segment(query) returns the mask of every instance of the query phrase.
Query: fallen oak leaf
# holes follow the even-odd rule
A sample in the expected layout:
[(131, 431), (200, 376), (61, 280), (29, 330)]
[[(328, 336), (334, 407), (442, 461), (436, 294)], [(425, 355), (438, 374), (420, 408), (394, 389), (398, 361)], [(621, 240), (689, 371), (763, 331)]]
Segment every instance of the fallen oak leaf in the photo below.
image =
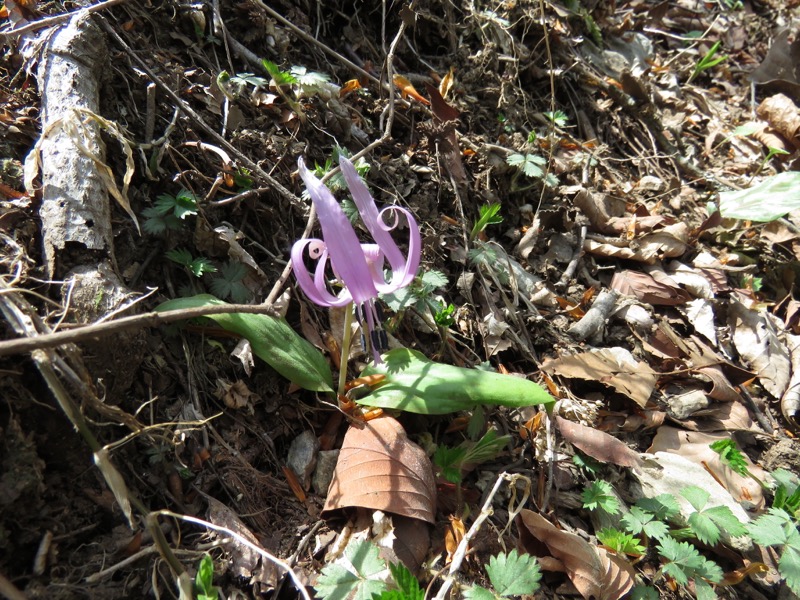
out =
[(565, 440), (589, 456), (602, 462), (609, 462), (619, 466), (637, 468), (641, 467), (642, 461), (640, 455), (619, 440), (605, 432), (570, 421), (556, 415), (556, 422)]

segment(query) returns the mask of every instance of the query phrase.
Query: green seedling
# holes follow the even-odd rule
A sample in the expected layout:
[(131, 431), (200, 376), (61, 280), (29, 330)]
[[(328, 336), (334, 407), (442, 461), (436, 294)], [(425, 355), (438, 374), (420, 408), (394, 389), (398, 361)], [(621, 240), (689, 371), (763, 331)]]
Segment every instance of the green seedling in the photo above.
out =
[(220, 272), (220, 276), (213, 279), (210, 284), (210, 290), (216, 296), (222, 299), (230, 299), (237, 303), (244, 303), (251, 299), (252, 293), (242, 281), (248, 274), (248, 268), (244, 265), (237, 262), (229, 261), (222, 266)]
[(515, 596), (530, 596), (540, 587), (541, 571), (535, 557), (527, 554), (519, 554), (515, 549), (508, 553), (502, 553), (490, 558), (486, 571), (493, 589), (489, 589), (478, 586), (473, 586), (464, 590), (463, 597), (468, 600), (499, 600)]
[(642, 545), (641, 540), (633, 537), (633, 535), (624, 533), (614, 528), (606, 528), (597, 532), (596, 536), (599, 542), (613, 551), (622, 554), (638, 557), (643, 555), (646, 551), (646, 547)]
[(498, 202), (482, 206), (479, 208), (480, 214), (478, 221), (474, 224), (469, 237), (470, 241), (473, 241), (479, 234), (485, 230), (487, 226), (494, 224), (498, 224), (502, 222), (503, 218), (499, 213), (501, 206)]
[(211, 263), (209, 259), (202, 257), (193, 258), (192, 254), (188, 250), (179, 248), (168, 251), (164, 254), (168, 259), (186, 268), (194, 277), (199, 278), (208, 273), (216, 272), (216, 267)]
[(238, 73), (234, 75), (230, 75), (227, 71), (223, 70), (217, 76), (216, 81), (218, 87), (229, 100), (234, 100), (243, 94), (247, 88), (251, 86), (254, 88), (264, 87), (269, 83), (266, 79), (251, 73)]
[(714, 67), (727, 59), (727, 56), (716, 56), (721, 46), (721, 41), (716, 41), (708, 51), (696, 64), (693, 71), (688, 80), (687, 84), (692, 82), (695, 78), (705, 71)]
[(557, 110), (553, 112), (547, 112), (543, 113), (546, 118), (550, 121), (556, 126), (562, 128), (567, 124), (568, 120), (568, 116), (562, 110)]
[(614, 494), (610, 484), (602, 480), (597, 480), (590, 483), (582, 492), (583, 507), (588, 510), (601, 510), (611, 515), (619, 514), (620, 510), (620, 505), (618, 499)]
[(528, 153), (524, 154), (512, 153), (506, 159), (507, 164), (516, 168), (517, 170), (512, 179), (512, 189), (515, 191), (522, 191), (531, 187), (531, 185), (521, 186), (517, 183), (518, 177), (522, 174), (530, 178), (542, 180), (547, 186), (553, 187), (558, 184), (557, 178), (551, 174), (545, 172), (542, 167), (547, 164), (547, 160), (540, 156)]
[(442, 303), (440, 308), (433, 316), (434, 320), (438, 327), (446, 329), (453, 325), (455, 321), (454, 315), (455, 311), (455, 306), (451, 303), (446, 305)]
[(186, 217), (196, 215), (198, 211), (198, 198), (186, 189), (182, 189), (177, 195), (162, 194), (158, 196), (153, 206), (145, 209), (142, 214), (146, 219), (143, 224), (144, 231), (151, 234), (159, 235), (171, 230), (172, 231), (180, 230)]
[(773, 504), (773, 508), (782, 509), (796, 521), (800, 520), (800, 482), (795, 474), (783, 469), (778, 469), (771, 474), (777, 485), (774, 493)]
[(210, 555), (205, 554), (201, 560), (195, 580), (195, 588), (197, 600), (218, 600), (218, 590), (213, 584), (213, 578), (214, 572), (213, 561)]
[[(742, 477), (749, 477), (758, 483), (763, 488), (767, 488), (766, 484), (753, 474), (749, 469), (745, 456), (738, 448), (735, 442), (731, 439), (725, 439), (716, 441), (710, 444), (710, 448), (719, 454), (722, 464), (727, 466)], [(760, 290), (761, 282), (760, 278), (753, 278), (751, 281), (753, 291), (758, 291), (757, 286)]]
[(469, 465), (477, 465), (495, 459), (511, 440), (511, 436), (498, 436), (496, 431), (490, 429), (477, 441), (466, 440), (456, 447), (439, 446), (434, 455), (434, 463), (440, 470), (444, 478), (451, 483), (461, 484), (465, 467)]

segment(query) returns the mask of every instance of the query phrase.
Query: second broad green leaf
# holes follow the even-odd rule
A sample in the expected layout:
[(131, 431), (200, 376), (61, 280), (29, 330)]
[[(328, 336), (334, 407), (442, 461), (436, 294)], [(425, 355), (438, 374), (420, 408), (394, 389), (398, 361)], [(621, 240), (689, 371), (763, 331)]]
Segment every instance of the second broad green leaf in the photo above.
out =
[[(226, 330), (237, 334), (249, 340), (254, 354), (266, 362), (280, 374), (304, 389), (321, 392), (333, 392), (333, 379), (329, 365), (320, 351), (294, 331), (284, 319), (264, 314), (227, 313), (207, 316)], [(209, 306), (226, 305), (226, 303), (208, 294), (201, 294), (192, 297), (175, 299), (163, 303), (155, 309), (160, 312)]]

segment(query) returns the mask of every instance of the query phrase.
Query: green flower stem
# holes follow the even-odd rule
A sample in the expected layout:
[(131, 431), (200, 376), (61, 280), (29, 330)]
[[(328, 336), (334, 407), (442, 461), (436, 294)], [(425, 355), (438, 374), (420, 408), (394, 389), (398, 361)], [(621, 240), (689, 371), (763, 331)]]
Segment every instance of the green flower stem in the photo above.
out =
[(349, 303), (346, 308), (344, 328), (342, 342), (339, 378), (337, 392), (337, 396), (342, 396), (345, 391), (345, 387), (347, 376), (347, 368), (350, 350), (352, 334), (353, 308), (353, 303)]

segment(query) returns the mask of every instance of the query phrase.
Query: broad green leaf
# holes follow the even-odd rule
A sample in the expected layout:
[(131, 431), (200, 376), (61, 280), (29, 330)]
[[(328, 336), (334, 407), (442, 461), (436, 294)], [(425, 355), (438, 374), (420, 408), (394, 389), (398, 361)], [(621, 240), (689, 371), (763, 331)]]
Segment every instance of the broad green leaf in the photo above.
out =
[(373, 595), (380, 595), (387, 587), (385, 582), (374, 578), (386, 568), (384, 561), (379, 557), (379, 551), (377, 547), (366, 541), (350, 542), (345, 550), (344, 555), (352, 566), (352, 570), (339, 564), (329, 564), (323, 569), (315, 587), (319, 596), (325, 600), (344, 600), (348, 598), (355, 592), (354, 600), (372, 600)]
[(607, 482), (601, 480), (593, 481), (593, 482), (584, 489), (582, 493), (583, 507), (589, 510), (601, 509), (610, 514), (617, 514), (620, 510), (620, 505), (618, 500), (614, 494), (611, 485)]
[(425, 595), (425, 591), (421, 588), (419, 583), (415, 576), (411, 573), (407, 567), (401, 563), (389, 563), (389, 569), (403, 599), (404, 600), (424, 600)]
[(728, 506), (718, 506), (704, 510), (703, 514), (709, 518), (723, 531), (731, 537), (738, 537), (746, 535), (747, 531), (745, 527), (733, 513)]
[(749, 524), (747, 528), (750, 535), (757, 544), (764, 546), (772, 546), (786, 543), (789, 537), (785, 529), (788, 526), (794, 528), (794, 524), (789, 517), (784, 511), (772, 508), (768, 512)]
[(780, 574), (785, 578), (788, 586), (796, 594), (800, 594), (800, 548), (793, 546), (786, 546), (778, 564)]
[[(333, 392), (333, 380), (329, 365), (320, 351), (294, 331), (284, 319), (262, 314), (228, 313), (207, 316), (222, 327), (247, 339), (250, 343), (254, 354), (266, 362), (280, 374), (304, 389), (322, 392)], [(225, 305), (226, 303), (208, 294), (201, 294), (192, 297), (175, 299), (161, 304), (155, 309), (160, 312), (208, 306)]]
[(681, 495), (692, 505), (695, 510), (700, 511), (706, 504), (710, 496), (709, 492), (697, 486), (688, 486), (680, 491)]
[(195, 583), (196, 589), (208, 598), (216, 598), (217, 595), (213, 585), (213, 579), (214, 571), (213, 560), (210, 555), (205, 554), (201, 560), (196, 576)]
[(771, 176), (754, 186), (744, 190), (720, 193), (720, 202), (719, 209), (722, 217), (762, 222), (767, 222), (775, 220), (800, 207), (800, 171), (790, 171)]
[(697, 539), (706, 544), (712, 545), (716, 544), (720, 536), (720, 531), (716, 524), (703, 512), (695, 512), (690, 515), (688, 519), (688, 524), (692, 530)]
[(489, 590), (480, 586), (473, 586), (462, 591), (464, 600), (498, 600), (498, 596)]
[(432, 291), (443, 287), (448, 284), (448, 278), (444, 273), (438, 270), (430, 270), (420, 275), (419, 280), (423, 287)]
[(549, 408), (556, 401), (547, 391), (537, 384), (522, 378), (503, 374), (463, 368), (432, 362), (418, 352), (403, 348), (388, 351), (383, 357), (384, 363), (368, 366), (363, 375), (384, 374), (387, 378), (368, 395), (358, 400), (359, 404), (389, 409), (401, 410), (421, 414), (443, 414), (470, 409), (477, 405), (497, 405), (511, 407), (533, 406), (543, 404)]
[(502, 553), (490, 558), (486, 570), (495, 592), (501, 596), (529, 595), (538, 589), (541, 576), (540, 569), (535, 557), (528, 554), (519, 554), (516, 549), (507, 554)]

